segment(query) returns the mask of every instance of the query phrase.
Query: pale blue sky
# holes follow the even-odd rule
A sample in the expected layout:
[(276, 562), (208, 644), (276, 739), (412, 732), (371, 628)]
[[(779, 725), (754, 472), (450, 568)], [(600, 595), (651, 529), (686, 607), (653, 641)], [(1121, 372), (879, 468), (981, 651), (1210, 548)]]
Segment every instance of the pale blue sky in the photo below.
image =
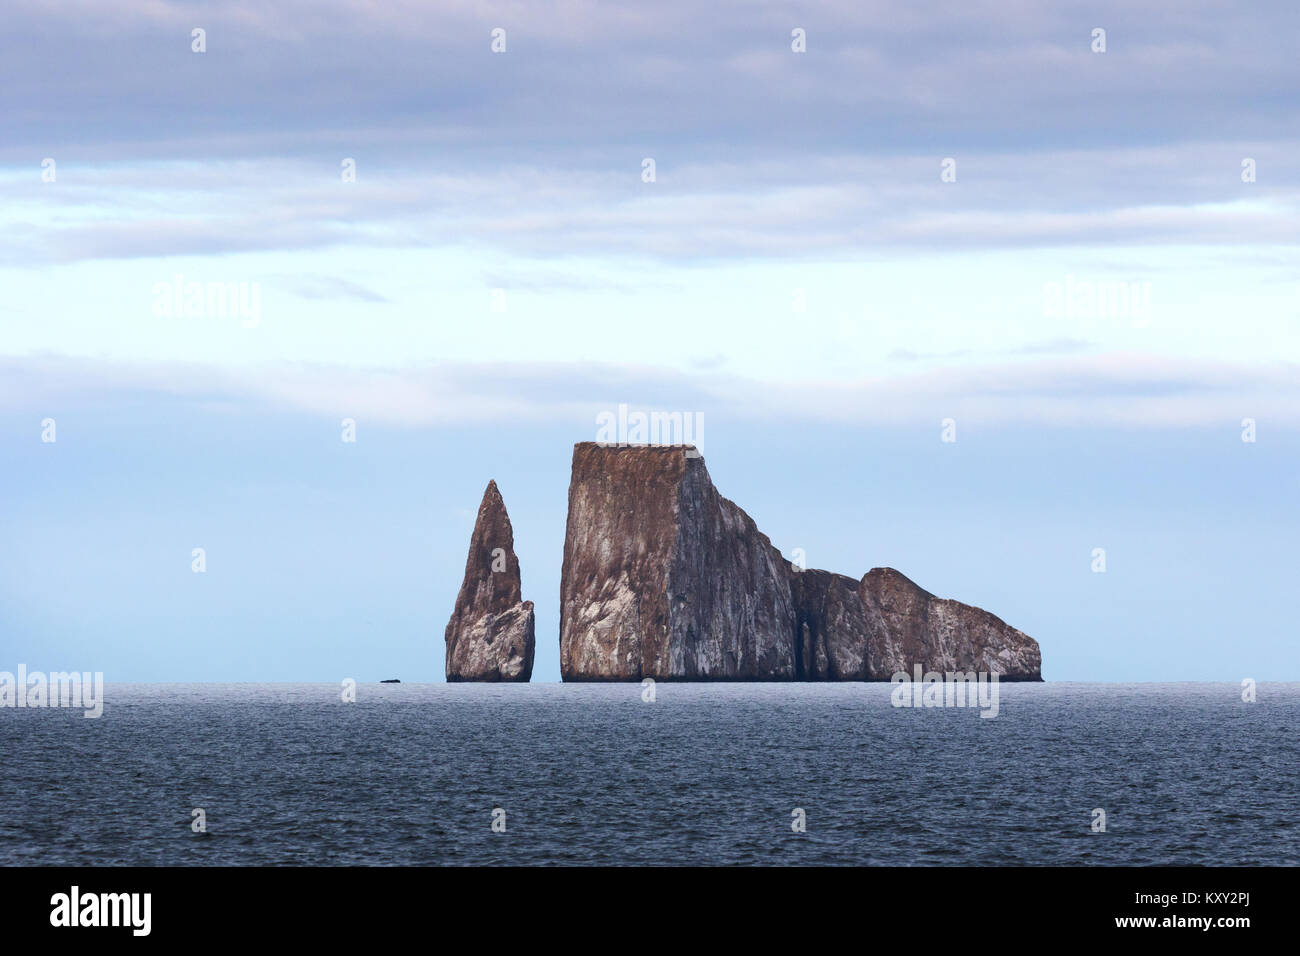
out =
[[(0, 664), (103, 670), (111, 679), (439, 678), (445, 625), (482, 485), (496, 477), (517, 525), (526, 596), (538, 601), (538, 679), (557, 679), (557, 594), (569, 449), (619, 404), (703, 414), (710, 471), (784, 551), (805, 546), (811, 564), (854, 575), (890, 563), (936, 593), (982, 604), (1041, 639), (1048, 677), (1087, 679), (1297, 679), (1295, 641), (1277, 597), (1288, 589), (1300, 426), (1300, 137), (1295, 4), (1218, 2), (922, 3), (696, 4), (241, 2), (24, 5), (7, 12), (0, 40), (0, 541)], [(175, 280), (257, 286), (258, 315), (158, 315), (156, 289)], [(1053, 290), (1093, 284), (1141, 291), (1143, 311), (1053, 310)], [(1111, 571), (1088, 573), (1089, 550), (1114, 542)], [(193, 546), (210, 547), (213, 571), (189, 574)], [(358, 420), (357, 445), (338, 441), (342, 418)], [(958, 444), (939, 443), (944, 417), (958, 419)], [(1258, 421), (1258, 443), (1240, 441), (1242, 418)], [(191, 53), (192, 28), (207, 29), (207, 53)], [(490, 52), (492, 28), (507, 29), (507, 52)], [(807, 30), (807, 53), (790, 51), (792, 28)], [(39, 442), (44, 418), (57, 420), (58, 442)], [(1091, 52), (1093, 28), (1107, 29), (1107, 52)]]

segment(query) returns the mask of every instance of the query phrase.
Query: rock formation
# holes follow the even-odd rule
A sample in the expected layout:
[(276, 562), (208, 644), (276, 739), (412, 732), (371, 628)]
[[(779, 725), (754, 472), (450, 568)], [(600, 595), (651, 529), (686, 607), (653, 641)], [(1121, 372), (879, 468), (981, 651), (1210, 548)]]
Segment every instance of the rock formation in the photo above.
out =
[(786, 562), (745, 513), (715, 492), (701, 458), (688, 458), (682, 446), (605, 446), (584, 442), (575, 446), (561, 586), (561, 669), (564, 680), (612, 680), (665, 676), (738, 680), (795, 678), (788, 627), (793, 611)]
[(877, 672), (881, 674), (908, 670), (920, 662), (926, 671), (944, 672), (972, 670), (999, 674), (1002, 680), (1041, 680), (1041, 653), (1036, 641), (985, 610), (931, 595), (894, 569), (877, 567), (864, 576), (858, 590), (871, 616), (883, 621), (883, 640), (878, 647)]
[(689, 446), (617, 446), (586, 442), (575, 445), (561, 585), (561, 671), (564, 681), (656, 680), (889, 680), (895, 672), (972, 670), (999, 674), (1001, 680), (1041, 680), (1039, 647), (1034, 640), (983, 610), (931, 595), (893, 569), (873, 569), (860, 580), (824, 571), (799, 569), (784, 559), (745, 511), (718, 494), (697, 451)]
[(446, 632), (446, 681), (530, 681), (535, 647), (533, 601), (521, 601), (521, 581), (519, 565), (513, 546), (513, 529), (495, 481), (488, 482), (472, 534), (463, 581)]

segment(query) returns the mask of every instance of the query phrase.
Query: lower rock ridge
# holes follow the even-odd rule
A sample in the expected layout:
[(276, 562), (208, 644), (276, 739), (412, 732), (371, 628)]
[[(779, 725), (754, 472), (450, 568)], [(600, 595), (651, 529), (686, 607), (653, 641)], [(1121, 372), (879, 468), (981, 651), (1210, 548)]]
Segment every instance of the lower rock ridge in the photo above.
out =
[(699, 452), (690, 446), (622, 446), (582, 442), (574, 447), (561, 586), (561, 674), (564, 681), (680, 680), (763, 681), (888, 681), (897, 672), (981, 672), (1017, 681), (1041, 681), (1041, 658), (1038, 642), (982, 609), (933, 596), (893, 569), (874, 568), (859, 580), (822, 570), (803, 570), (787, 561), (742, 509), (716, 492)]

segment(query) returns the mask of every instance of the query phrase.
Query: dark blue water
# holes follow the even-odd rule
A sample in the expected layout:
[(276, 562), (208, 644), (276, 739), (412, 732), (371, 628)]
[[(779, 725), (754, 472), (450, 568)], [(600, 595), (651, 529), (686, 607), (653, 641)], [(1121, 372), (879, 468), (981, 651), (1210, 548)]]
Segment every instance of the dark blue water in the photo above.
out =
[[(1049, 684), (1001, 685), (999, 717), (981, 720), (976, 709), (894, 709), (888, 684), (658, 685), (655, 703), (642, 702), (640, 685), (360, 685), (356, 704), (344, 704), (332, 685), (110, 685), (101, 719), (66, 710), (0, 710), (0, 864), (1299, 864), (1300, 858), (1300, 684), (1260, 684), (1257, 703), (1243, 703), (1236, 684)], [(191, 832), (192, 809), (206, 810), (208, 833)], [(1107, 811), (1107, 833), (1091, 832), (1093, 808)], [(792, 809), (806, 811), (806, 833), (791, 832)], [(491, 831), (493, 808), (505, 810), (505, 833)]]

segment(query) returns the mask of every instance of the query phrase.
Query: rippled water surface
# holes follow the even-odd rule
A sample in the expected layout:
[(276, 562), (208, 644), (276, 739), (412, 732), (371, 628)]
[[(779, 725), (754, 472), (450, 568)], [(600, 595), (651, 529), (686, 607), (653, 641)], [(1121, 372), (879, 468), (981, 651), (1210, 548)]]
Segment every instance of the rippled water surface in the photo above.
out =
[[(1260, 684), (1257, 703), (1243, 703), (1236, 684), (1048, 684), (1001, 685), (999, 716), (982, 720), (977, 709), (894, 709), (888, 684), (659, 684), (654, 703), (642, 702), (640, 685), (359, 685), (357, 703), (343, 704), (337, 685), (109, 685), (103, 717), (85, 720), (80, 711), (0, 709), (0, 864), (1101, 864), (1299, 864), (1300, 853), (1300, 684)], [(192, 809), (206, 811), (208, 833), (191, 832)], [(1107, 833), (1090, 832), (1094, 807), (1107, 813)], [(790, 829), (795, 807), (806, 811), (806, 833)], [(493, 809), (505, 810), (506, 833), (492, 832)]]

